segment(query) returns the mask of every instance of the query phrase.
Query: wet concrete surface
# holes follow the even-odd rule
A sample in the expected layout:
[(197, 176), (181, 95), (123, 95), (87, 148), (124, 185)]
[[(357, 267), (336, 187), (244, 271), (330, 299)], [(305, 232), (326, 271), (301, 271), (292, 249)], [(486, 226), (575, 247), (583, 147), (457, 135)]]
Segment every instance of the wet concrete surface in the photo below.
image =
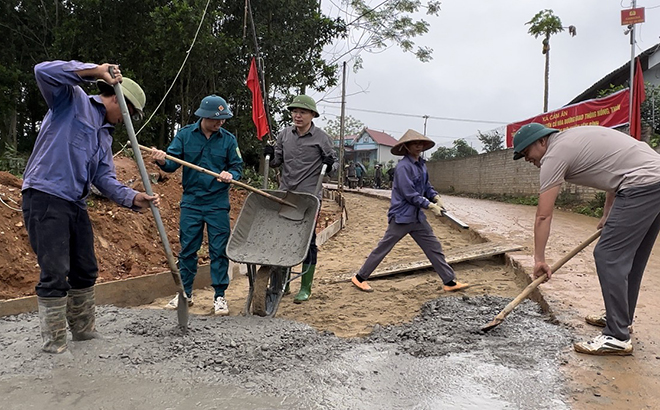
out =
[(62, 355), (48, 355), (41, 352), (37, 317), (34, 313), (0, 318), (0, 394), (3, 398), (1, 409), (53, 408), (64, 409), (359, 409), (567, 409), (559, 354), (570, 342), (569, 334), (563, 327), (552, 324), (536, 305), (528, 301), (520, 305), (501, 325), (487, 333), (479, 331), (508, 303), (508, 299), (488, 296), (447, 296), (428, 302), (413, 322), (397, 326), (376, 327), (368, 338), (342, 339), (329, 332), (319, 332), (304, 324), (286, 320), (236, 316), (221, 318), (206, 316), (191, 316), (189, 332), (182, 335), (169, 311), (99, 307), (97, 324), (107, 339), (69, 343), (69, 351)]

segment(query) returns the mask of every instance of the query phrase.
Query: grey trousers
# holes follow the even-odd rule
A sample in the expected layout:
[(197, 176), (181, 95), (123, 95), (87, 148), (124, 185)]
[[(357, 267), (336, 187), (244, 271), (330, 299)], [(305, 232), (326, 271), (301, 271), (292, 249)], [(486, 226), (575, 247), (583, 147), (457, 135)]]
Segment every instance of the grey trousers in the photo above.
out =
[(629, 340), (628, 326), (632, 324), (643, 274), (654, 244), (660, 230), (660, 183), (651, 186), (628, 188), (618, 192), (598, 243), (593, 252), (606, 310), (606, 319), (607, 325), (603, 331), (604, 335), (611, 336), (621, 340)]
[(453, 270), (447, 263), (443, 254), (441, 244), (433, 232), (431, 227), (426, 220), (420, 222), (404, 224), (398, 224), (392, 220), (389, 224), (387, 230), (375, 249), (369, 255), (357, 274), (362, 279), (366, 281), (380, 263), (392, 249), (405, 235), (410, 234), (414, 240), (421, 248), (444, 283), (448, 283), (455, 279), (455, 274)]

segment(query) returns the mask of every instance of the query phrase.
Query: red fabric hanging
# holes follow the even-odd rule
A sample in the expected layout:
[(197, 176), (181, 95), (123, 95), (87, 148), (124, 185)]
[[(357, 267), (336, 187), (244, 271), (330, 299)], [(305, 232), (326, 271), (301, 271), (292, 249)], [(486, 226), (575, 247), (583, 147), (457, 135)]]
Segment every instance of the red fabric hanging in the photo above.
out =
[(252, 93), (252, 118), (257, 130), (257, 139), (262, 140), (263, 136), (269, 133), (269, 128), (264, 105), (261, 89), (259, 84), (258, 73), (256, 67), (255, 58), (252, 58), (249, 73), (247, 79), (246, 84)]
[(639, 57), (637, 58), (635, 72), (633, 79), (633, 85), (632, 90), (633, 94), (632, 101), (632, 112), (630, 122), (630, 135), (640, 141), (642, 132), (641, 129), (641, 104), (645, 99), (644, 80)]

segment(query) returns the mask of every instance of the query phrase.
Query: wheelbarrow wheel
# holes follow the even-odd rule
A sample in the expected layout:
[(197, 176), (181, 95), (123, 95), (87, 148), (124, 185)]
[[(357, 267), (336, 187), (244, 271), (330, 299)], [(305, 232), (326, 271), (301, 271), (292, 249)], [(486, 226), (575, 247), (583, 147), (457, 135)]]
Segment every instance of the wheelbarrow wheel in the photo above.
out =
[(283, 284), (288, 278), (286, 277), (287, 269), (273, 266), (262, 266), (257, 270), (254, 285), (252, 304), (252, 314), (260, 316), (274, 316), (283, 295)]
[(268, 314), (267, 309), (267, 298), (268, 288), (271, 272), (271, 266), (261, 266), (257, 271), (254, 286), (254, 294), (252, 302), (252, 313), (259, 316), (265, 316)]

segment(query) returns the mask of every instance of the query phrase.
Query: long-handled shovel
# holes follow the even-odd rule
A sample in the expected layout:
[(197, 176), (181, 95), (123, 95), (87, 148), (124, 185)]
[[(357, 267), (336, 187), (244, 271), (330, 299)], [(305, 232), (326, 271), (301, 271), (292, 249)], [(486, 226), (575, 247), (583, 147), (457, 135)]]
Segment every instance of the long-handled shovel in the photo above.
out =
[[(545, 273), (531, 283), (512, 301), (489, 323), (480, 329), (485, 332), (494, 328), (504, 321), (507, 315), (529, 295), (538, 285), (546, 280), (547, 276)], [(582, 250), (589, 245), (601, 235), (601, 229), (599, 229), (561, 259), (554, 264), (550, 268), (553, 273), (562, 267), (565, 263)]]
[[(305, 213), (305, 209), (297, 209), (300, 207), (296, 204), (292, 203), (246, 184), (239, 181), (232, 180), (230, 183), (256, 193), (290, 208), (288, 214), (293, 214), (293, 217), (289, 218), (295, 220), (302, 220)], [(211, 176), (218, 178), (220, 174), (183, 160), (166, 154), (165, 158), (182, 165)], [(132, 146), (136, 146), (147, 152), (152, 152), (153, 149), (137, 144), (138, 145), (133, 145), (133, 141), (130, 142)], [(295, 216), (299, 214), (299, 217)]]
[[(175, 283), (178, 288), (178, 300), (177, 311), (178, 323), (182, 330), (187, 331), (189, 314), (187, 301), (179, 270), (176, 265), (159, 210), (152, 202), (150, 206), (166, 255), (169, 266)], [(153, 195), (149, 177), (140, 151), (138, 148), (138, 143), (129, 112), (120, 84), (118, 83), (113, 86), (118, 100), (129, 138), (132, 144), (134, 154), (145, 190), (148, 195)], [(109, 73), (114, 77), (112, 66)]]

